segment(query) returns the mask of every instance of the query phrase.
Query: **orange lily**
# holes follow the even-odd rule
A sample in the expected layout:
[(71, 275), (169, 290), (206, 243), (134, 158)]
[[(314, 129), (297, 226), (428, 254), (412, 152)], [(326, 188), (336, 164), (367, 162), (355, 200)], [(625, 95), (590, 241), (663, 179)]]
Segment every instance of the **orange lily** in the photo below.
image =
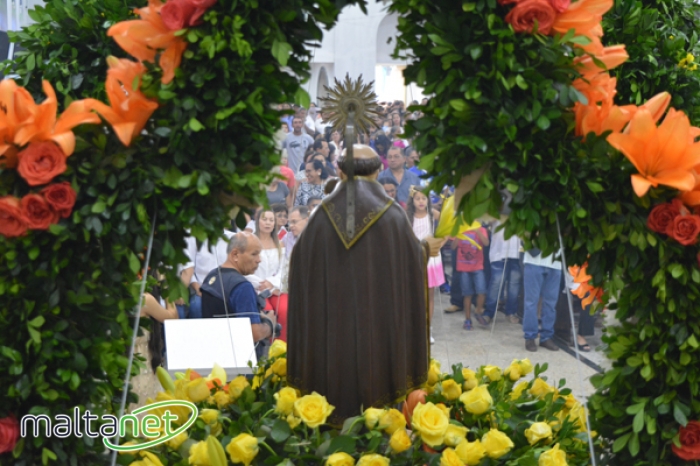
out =
[(625, 62), (629, 57), (625, 49), (625, 44), (623, 44), (605, 47), (601, 53), (596, 54), (596, 59), (604, 64), (606, 68), (602, 69), (596, 64), (592, 56), (588, 55), (581, 56), (574, 59), (574, 63), (584, 79), (589, 81), (594, 78), (598, 73), (615, 68)]
[(26, 89), (20, 87), (11, 79), (0, 81), (0, 166), (7, 168), (15, 168), (18, 162), (17, 158), (18, 148), (14, 144), (15, 135), (21, 124), (31, 118), (30, 107), (34, 105), (34, 101), (32, 97)]
[(683, 192), (680, 197), (684, 204), (693, 207), (700, 206), (700, 166), (696, 166), (693, 171), (693, 175), (695, 179), (695, 185), (692, 190)]
[(661, 125), (657, 127), (650, 110), (641, 109), (633, 116), (626, 134), (614, 133), (608, 136), (607, 140), (614, 147), (622, 152), (634, 165), (639, 173), (631, 176), (632, 185), (638, 197), (643, 196), (651, 186), (665, 185), (684, 191), (691, 191), (695, 185), (694, 167), (700, 164), (700, 143), (694, 143), (694, 134), (698, 133), (691, 127), (688, 118), (684, 113), (670, 109)]
[(66, 156), (70, 156), (75, 148), (75, 137), (71, 129), (81, 124), (100, 124), (100, 119), (86, 108), (83, 100), (72, 102), (57, 120), (56, 114), (58, 105), (56, 95), (52, 86), (48, 81), (43, 81), (42, 88), (47, 97), (39, 106), (32, 102), (25, 102), (26, 107), (22, 109), (32, 116), (24, 118), (24, 122), (16, 132), (14, 141), (19, 147), (34, 141), (54, 141), (62, 150)]
[(160, 11), (164, 4), (159, 0), (149, 0), (149, 6), (135, 10), (142, 19), (136, 20), (122, 21), (112, 26), (108, 31), (107, 35), (114, 38), (121, 48), (134, 57), (141, 61), (154, 62), (158, 50), (163, 50), (159, 60), (159, 65), (163, 71), (163, 76), (161, 81), (165, 84), (169, 83), (174, 77), (175, 70), (181, 63), (182, 54), (188, 45), (183, 38), (175, 36), (175, 31), (172, 31), (165, 26), (160, 16)]
[(587, 80), (579, 78), (572, 82), (572, 86), (587, 97), (588, 101), (588, 105), (601, 102), (605, 100), (612, 100), (616, 93), (616, 86), (617, 82), (616, 78), (612, 78), (608, 72), (602, 72)]
[[(110, 104), (109, 106), (95, 99), (86, 99), (87, 107), (96, 111), (111, 124), (117, 136), (125, 146), (129, 146), (133, 138), (141, 132), (152, 114), (158, 106), (156, 102), (145, 97), (138, 88), (141, 82), (141, 77), (146, 70), (143, 64), (126, 59), (117, 59), (110, 56), (107, 60), (109, 68), (105, 85)], [(135, 84), (137, 89), (132, 89)]]
[(604, 14), (613, 6), (613, 0), (578, 0), (570, 5), (566, 11), (558, 15), (553, 24), (552, 29), (562, 35), (574, 28), (577, 35), (582, 35), (587, 37), (591, 40), (590, 44), (579, 47), (591, 53), (598, 54), (603, 48), (600, 39), (603, 33), (600, 23)]
[(601, 105), (584, 105), (578, 102), (575, 104), (574, 109), (576, 120), (576, 124), (575, 135), (584, 137), (591, 132), (599, 135), (607, 131), (619, 132), (623, 130), (634, 114), (637, 109), (635, 105), (621, 106), (613, 105), (611, 100), (607, 100)]
[(581, 304), (584, 309), (593, 302), (594, 299), (601, 300), (603, 293), (603, 289), (591, 286), (588, 282), (593, 278), (586, 273), (587, 263), (582, 266), (572, 266), (568, 268), (569, 272), (573, 278), (574, 283), (578, 283), (579, 285), (576, 290), (571, 290), (571, 292), (582, 300)]

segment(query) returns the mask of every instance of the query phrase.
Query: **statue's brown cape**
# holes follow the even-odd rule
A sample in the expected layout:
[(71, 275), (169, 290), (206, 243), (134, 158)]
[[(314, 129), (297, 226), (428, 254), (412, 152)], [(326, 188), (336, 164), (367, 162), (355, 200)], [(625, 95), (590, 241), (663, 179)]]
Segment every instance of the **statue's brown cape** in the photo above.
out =
[(377, 407), (394, 403), (407, 392), (423, 383), (427, 374), (429, 359), (425, 266), (427, 256), (424, 248), (415, 236), (403, 209), (385, 194), (382, 186), (374, 180), (356, 179), (356, 232), (353, 238), (345, 237), (346, 182), (341, 183), (313, 214), (295, 246), (291, 258), (289, 279), (288, 330), (288, 382), (305, 393), (315, 391), (325, 396), (335, 408), (332, 418), (335, 424), (342, 419), (361, 414), (362, 408)]

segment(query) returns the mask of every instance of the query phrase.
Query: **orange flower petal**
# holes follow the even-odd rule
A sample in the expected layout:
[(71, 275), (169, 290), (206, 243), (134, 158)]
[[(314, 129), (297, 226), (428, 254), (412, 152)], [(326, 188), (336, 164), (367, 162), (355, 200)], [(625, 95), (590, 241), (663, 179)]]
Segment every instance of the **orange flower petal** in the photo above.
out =
[(179, 40), (172, 43), (168, 47), (160, 57), (159, 64), (163, 70), (162, 83), (167, 84), (173, 80), (175, 71), (180, 66), (182, 56), (188, 44), (183, 40)]
[(651, 182), (645, 178), (637, 174), (633, 174), (631, 178), (632, 185), (636, 195), (640, 198), (646, 194), (650, 187), (654, 186), (655, 187), (659, 185)]

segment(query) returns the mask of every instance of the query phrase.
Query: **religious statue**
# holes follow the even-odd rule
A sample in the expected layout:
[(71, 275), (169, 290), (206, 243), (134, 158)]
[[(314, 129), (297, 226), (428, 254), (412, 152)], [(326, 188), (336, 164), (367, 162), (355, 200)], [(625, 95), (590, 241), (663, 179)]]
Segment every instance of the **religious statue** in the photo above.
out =
[(296, 244), (290, 260), (288, 322), (288, 382), (305, 393), (314, 391), (324, 394), (336, 408), (333, 414), (335, 423), (358, 413), (361, 408), (377, 407), (394, 403), (426, 380), (429, 362), (426, 263), (430, 250), (415, 237), (404, 210), (388, 196), (376, 179), (382, 163), (371, 147), (353, 144), (355, 127), (366, 132), (368, 120), (364, 113), (371, 104), (369, 86), (346, 79), (345, 88), (336, 81), (340, 91), (331, 91), (337, 98), (329, 111), (335, 123), (344, 125), (347, 150), (338, 163), (341, 181), (312, 216)]

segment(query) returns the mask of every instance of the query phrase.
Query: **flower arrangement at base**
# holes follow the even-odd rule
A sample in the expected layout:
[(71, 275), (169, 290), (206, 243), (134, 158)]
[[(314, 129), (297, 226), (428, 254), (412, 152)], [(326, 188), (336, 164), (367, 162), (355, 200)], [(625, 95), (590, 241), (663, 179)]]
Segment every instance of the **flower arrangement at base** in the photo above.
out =
[[(174, 381), (161, 369), (159, 376), (166, 391), (159, 394), (155, 401), (179, 399), (194, 402), (198, 408), (198, 419), (188, 431), (158, 446), (121, 456), (120, 464), (228, 465), (296, 464), (333, 466), (442, 465), (447, 466), (513, 464), (536, 464), (542, 466), (589, 465), (588, 435), (582, 407), (560, 381), (558, 388), (548, 384), (542, 375), (547, 365), (533, 367), (529, 360), (516, 360), (506, 369), (485, 365), (474, 371), (455, 364), (452, 373), (437, 373), (435, 383), (428, 389), (417, 390), (408, 395), (403, 412), (391, 407), (371, 407), (346, 420), (342, 426), (327, 425), (334, 408), (321, 393), (303, 394), (287, 385), (279, 367), (286, 365), (286, 344), (277, 340), (271, 349), (272, 356), (261, 363), (250, 382), (243, 375), (227, 382), (225, 371), (216, 366), (207, 378), (188, 370)], [(173, 412), (177, 417), (176, 426), (184, 425), (191, 413), (184, 409)], [(525, 376), (534, 372), (532, 380), (524, 380)], [(141, 443), (137, 437), (130, 443)]]

